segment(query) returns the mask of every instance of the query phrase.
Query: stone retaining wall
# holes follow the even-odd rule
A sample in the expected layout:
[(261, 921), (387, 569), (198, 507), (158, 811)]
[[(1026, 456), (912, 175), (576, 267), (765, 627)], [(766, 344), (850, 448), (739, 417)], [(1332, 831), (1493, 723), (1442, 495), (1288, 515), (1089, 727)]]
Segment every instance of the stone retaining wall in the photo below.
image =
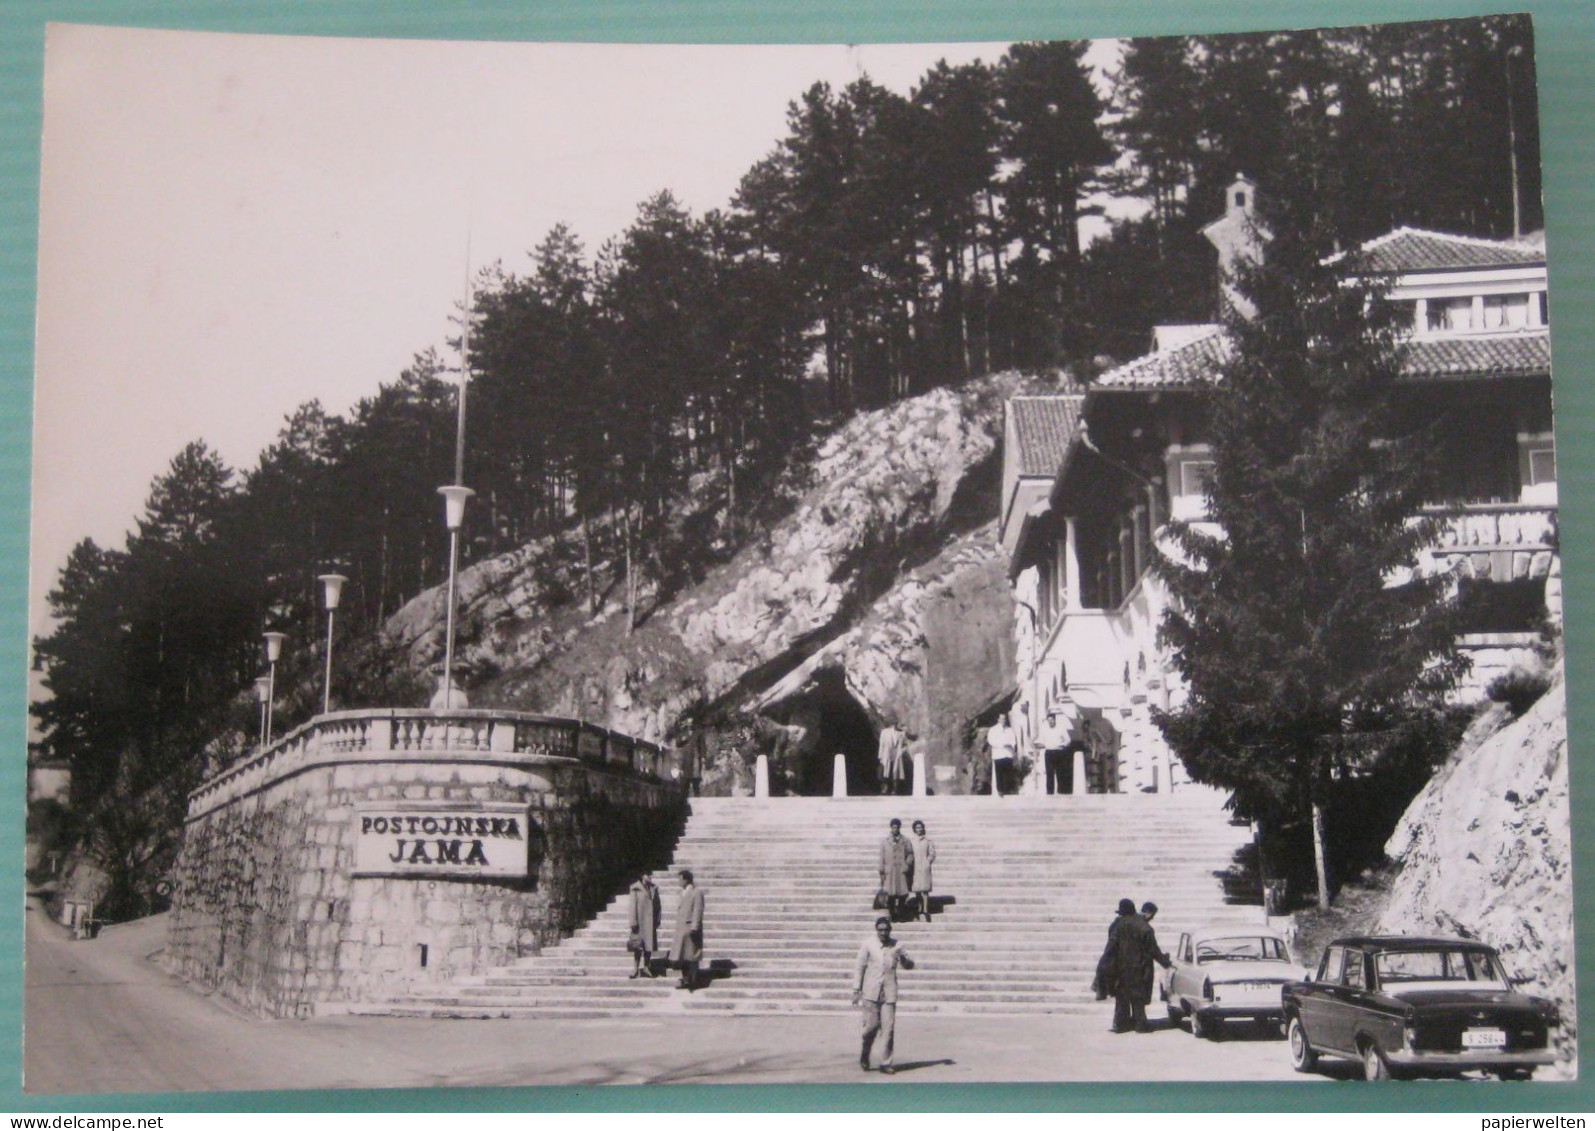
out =
[[(294, 1017), (419, 983), (479, 973), (532, 953), (570, 933), (624, 888), (639, 866), (664, 861), (684, 815), (684, 792), (663, 774), (654, 749), (574, 722), (496, 715), (499, 728), (517, 727), (517, 741), (487, 741), (487, 712), (457, 712), (446, 722), (407, 712), (374, 713), (373, 740), (358, 744), (347, 738), (354, 713), (318, 718), (263, 754), (195, 791), (178, 863), (165, 965), (175, 973), (265, 1016)], [(401, 874), (411, 840), (401, 843), (393, 874), (362, 873), (356, 862), (363, 817), (386, 812), (511, 813), (493, 850), (514, 863), (526, 852), (524, 875), (470, 875), (462, 868)]]

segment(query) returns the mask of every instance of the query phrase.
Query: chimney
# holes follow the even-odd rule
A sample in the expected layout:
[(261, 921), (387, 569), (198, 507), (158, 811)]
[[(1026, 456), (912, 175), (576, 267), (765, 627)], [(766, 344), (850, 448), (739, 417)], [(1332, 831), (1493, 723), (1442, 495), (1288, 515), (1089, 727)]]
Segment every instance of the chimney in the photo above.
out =
[(1225, 211), (1223, 216), (1205, 226), (1201, 232), (1217, 248), (1223, 314), (1232, 309), (1248, 319), (1255, 315), (1255, 309), (1235, 288), (1233, 280), (1237, 264), (1255, 262), (1261, 254), (1261, 243), (1255, 224), (1256, 185), (1242, 173), (1224, 190)]

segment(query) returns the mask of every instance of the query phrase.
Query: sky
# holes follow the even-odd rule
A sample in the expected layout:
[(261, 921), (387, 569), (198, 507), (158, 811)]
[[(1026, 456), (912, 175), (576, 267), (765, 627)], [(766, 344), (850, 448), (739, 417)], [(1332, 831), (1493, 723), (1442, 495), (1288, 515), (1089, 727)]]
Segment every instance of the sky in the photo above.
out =
[(79, 539), (120, 547), (155, 479), (188, 441), (202, 438), (236, 469), (250, 469), (295, 407), (313, 398), (343, 414), (431, 345), (442, 350), (470, 270), (498, 261), (514, 273), (530, 270), (528, 251), (558, 222), (573, 228), (591, 254), (630, 224), (641, 201), (665, 187), (696, 214), (727, 204), (744, 172), (784, 136), (787, 104), (818, 79), (840, 87), (861, 74), (905, 94), (935, 61), (997, 60), (1006, 45), (720, 46), (561, 45), (305, 38), (50, 25), (46, 40), (35, 399), (30, 618), (33, 633), (47, 630), (44, 596)]

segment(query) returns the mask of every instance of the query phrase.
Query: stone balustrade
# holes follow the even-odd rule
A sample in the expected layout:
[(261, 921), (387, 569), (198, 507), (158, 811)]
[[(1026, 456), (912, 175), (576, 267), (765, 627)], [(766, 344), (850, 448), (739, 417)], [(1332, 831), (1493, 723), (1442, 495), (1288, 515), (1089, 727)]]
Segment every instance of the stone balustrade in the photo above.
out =
[(316, 717), (210, 779), (189, 794), (189, 820), (309, 768), (339, 763), (458, 760), (479, 763), (520, 763), (530, 759), (571, 759), (656, 781), (669, 777), (672, 756), (657, 746), (583, 721), (527, 713), (470, 708), (445, 712), (421, 709), (379, 709), (335, 712)]

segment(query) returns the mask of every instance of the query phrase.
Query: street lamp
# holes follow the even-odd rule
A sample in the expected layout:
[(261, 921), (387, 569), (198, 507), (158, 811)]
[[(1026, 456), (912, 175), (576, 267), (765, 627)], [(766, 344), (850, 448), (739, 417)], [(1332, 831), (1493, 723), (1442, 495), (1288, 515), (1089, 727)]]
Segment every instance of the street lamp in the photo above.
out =
[(330, 687), (332, 672), (333, 632), (334, 616), (340, 600), (341, 590), (348, 578), (341, 574), (329, 573), (317, 577), (323, 586), (324, 603), (327, 613), (328, 623), (324, 686), (323, 714), (330, 713)]
[(257, 697), (260, 707), (259, 743), (262, 748), (266, 745), (267, 721), (267, 711), (271, 696), (271, 679), (267, 676), (259, 676), (254, 682)]
[(438, 488), (438, 493), (444, 496), (446, 525), (450, 533), (449, 572), (447, 595), (445, 664), (443, 673), (444, 711), (452, 710), (453, 686), (452, 681), (456, 606), (459, 532), (463, 524), (466, 501), (475, 493), (472, 489), (457, 484)]
[(283, 642), (287, 635), (281, 632), (269, 631), (264, 634), (269, 668), (265, 719), (265, 744), (269, 745), (271, 741), (274, 703), (275, 669), (280, 656)]

